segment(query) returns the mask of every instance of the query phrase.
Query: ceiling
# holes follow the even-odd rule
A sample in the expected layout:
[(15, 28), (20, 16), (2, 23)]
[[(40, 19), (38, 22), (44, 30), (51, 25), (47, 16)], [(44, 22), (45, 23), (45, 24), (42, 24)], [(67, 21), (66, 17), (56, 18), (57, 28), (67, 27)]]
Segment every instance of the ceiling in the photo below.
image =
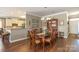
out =
[(0, 7), (0, 17), (6, 16), (10, 16), (19, 17), (25, 15), (27, 13), (33, 14), (39, 16), (43, 16), (56, 13), (60, 12), (67, 11), (70, 13), (75, 11), (79, 11), (79, 7)]

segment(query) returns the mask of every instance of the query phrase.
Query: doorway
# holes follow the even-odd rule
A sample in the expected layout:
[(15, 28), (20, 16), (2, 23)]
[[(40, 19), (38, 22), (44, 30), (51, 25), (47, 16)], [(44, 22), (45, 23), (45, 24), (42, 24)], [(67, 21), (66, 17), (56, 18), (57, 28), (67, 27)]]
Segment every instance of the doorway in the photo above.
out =
[(69, 24), (69, 29), (70, 27), (69, 32), (69, 33), (74, 34), (79, 34), (79, 17), (78, 19), (74, 18), (76, 19), (70, 19)]

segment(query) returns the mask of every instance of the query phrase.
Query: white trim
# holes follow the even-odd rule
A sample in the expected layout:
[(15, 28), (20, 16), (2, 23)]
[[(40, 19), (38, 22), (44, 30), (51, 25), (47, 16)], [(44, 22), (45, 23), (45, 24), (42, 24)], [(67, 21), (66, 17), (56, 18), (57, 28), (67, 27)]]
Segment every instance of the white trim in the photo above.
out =
[(68, 12), (66, 12), (67, 20), (67, 30), (68, 28), (67, 33), (67, 38), (69, 34), (69, 26), (68, 21), (69, 23), (68, 15), (69, 17)]
[(67, 11), (63, 11), (65, 12), (61, 12), (48, 15), (44, 16), (41, 17), (48, 17), (58, 15), (65, 13), (69, 14), (68, 13)]
[(68, 12), (66, 12), (67, 18), (67, 22), (69, 20), (68, 17), (68, 15), (69, 17)]
[(23, 40), (27, 39), (27, 37), (18, 39), (12, 41), (11, 39), (10, 42), (11, 43), (12, 43)]
[(26, 13), (26, 18), (28, 14), (29, 15), (40, 17), (41, 17), (41, 16), (31, 13)]

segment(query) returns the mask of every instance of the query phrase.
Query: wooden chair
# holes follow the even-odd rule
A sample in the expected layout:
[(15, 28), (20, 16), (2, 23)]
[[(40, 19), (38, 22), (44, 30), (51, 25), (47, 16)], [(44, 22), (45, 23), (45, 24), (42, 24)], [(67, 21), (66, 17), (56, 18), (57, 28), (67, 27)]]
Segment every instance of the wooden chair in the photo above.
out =
[(55, 44), (57, 36), (57, 32), (56, 29), (51, 29), (49, 32), (50, 36), (49, 37), (45, 37), (45, 44), (48, 43), (51, 48), (53, 44)]
[[(45, 41), (44, 45), (45, 43), (45, 48), (46, 50), (50, 47), (52, 46), (51, 40), (52, 41), (50, 34), (51, 36), (51, 33), (49, 33), (48, 36), (46, 34), (45, 38), (44, 43)], [(46, 49), (46, 46), (50, 46), (49, 47)]]
[(3, 32), (3, 28), (0, 28), (0, 34), (1, 36)]
[(52, 29), (51, 31), (51, 35), (49, 36), (51, 36), (51, 40), (52, 44), (55, 43), (58, 36), (58, 33), (56, 29)]
[(34, 49), (34, 51), (36, 51), (36, 47), (39, 46), (41, 46), (41, 40), (36, 36), (35, 31), (36, 30), (31, 30), (30, 32), (29, 30), (30, 40), (30, 47)]

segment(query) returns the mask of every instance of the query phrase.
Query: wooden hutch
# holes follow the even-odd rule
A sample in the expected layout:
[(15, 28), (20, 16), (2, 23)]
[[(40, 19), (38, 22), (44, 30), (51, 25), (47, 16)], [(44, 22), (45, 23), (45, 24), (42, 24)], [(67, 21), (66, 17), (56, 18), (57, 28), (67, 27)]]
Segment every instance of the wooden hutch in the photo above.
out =
[(49, 19), (51, 20), (47, 20), (47, 27), (49, 31), (53, 29), (57, 31), (58, 31), (58, 19)]
[(48, 31), (52, 33), (52, 37), (54, 41), (55, 41), (58, 36), (58, 19), (49, 19), (51, 20), (47, 20), (47, 25)]

